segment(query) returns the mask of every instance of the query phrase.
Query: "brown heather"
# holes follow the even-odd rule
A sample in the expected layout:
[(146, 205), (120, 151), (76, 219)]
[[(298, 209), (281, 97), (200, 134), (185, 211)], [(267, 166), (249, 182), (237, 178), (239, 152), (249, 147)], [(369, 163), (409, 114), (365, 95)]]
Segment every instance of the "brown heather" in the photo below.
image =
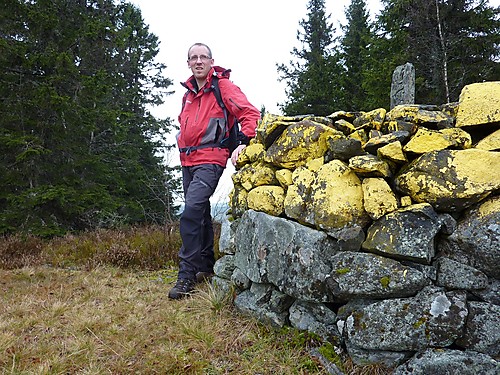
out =
[[(192, 297), (179, 301), (170, 301), (165, 294), (176, 279), (177, 251), (180, 241), (176, 224), (166, 227), (133, 228), (126, 230), (103, 230), (58, 238), (49, 241), (30, 237), (14, 236), (0, 239), (0, 374), (328, 374), (322, 365), (308, 354), (311, 347), (322, 344), (310, 335), (290, 328), (277, 330), (262, 325), (251, 318), (243, 316), (233, 309), (231, 295), (222, 295), (208, 284), (200, 284)], [(345, 374), (388, 374), (378, 367), (356, 367), (348, 360), (343, 360)]]

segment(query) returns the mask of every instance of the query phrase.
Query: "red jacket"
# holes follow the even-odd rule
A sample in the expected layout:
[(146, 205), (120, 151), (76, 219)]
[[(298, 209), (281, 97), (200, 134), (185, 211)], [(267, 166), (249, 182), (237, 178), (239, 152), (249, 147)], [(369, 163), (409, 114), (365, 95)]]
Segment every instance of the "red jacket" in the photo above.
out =
[[(225, 119), (223, 110), (218, 104), (215, 96), (210, 89), (213, 75), (217, 75), (219, 79), (219, 85), (223, 101), (229, 113), (228, 123), (233, 125), (235, 116), (241, 124), (241, 131), (249, 138), (254, 138), (260, 111), (252, 105), (240, 88), (229, 80), (229, 71), (219, 67), (213, 67), (209, 73), (207, 82), (204, 87), (197, 91), (195, 78), (192, 76), (182, 85), (188, 89), (181, 113), (178, 118), (180, 125), (180, 130), (176, 137), (179, 149), (194, 146), (215, 143), (226, 137), (228, 132), (221, 134), (225, 126)], [(180, 152), (181, 166), (192, 166), (202, 164), (219, 164), (224, 168), (230, 155), (227, 148), (199, 148), (189, 153)]]

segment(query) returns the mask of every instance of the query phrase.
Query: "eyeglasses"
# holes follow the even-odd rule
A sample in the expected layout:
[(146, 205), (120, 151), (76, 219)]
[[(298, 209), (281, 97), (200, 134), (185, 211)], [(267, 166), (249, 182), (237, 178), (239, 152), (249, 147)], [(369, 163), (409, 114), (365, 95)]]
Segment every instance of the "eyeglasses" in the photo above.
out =
[(203, 62), (205, 62), (211, 59), (212, 58), (206, 55), (201, 55), (199, 56), (195, 55), (194, 55), (190, 57), (189, 56), (188, 61), (192, 63), (199, 61), (197, 60), (199, 59)]

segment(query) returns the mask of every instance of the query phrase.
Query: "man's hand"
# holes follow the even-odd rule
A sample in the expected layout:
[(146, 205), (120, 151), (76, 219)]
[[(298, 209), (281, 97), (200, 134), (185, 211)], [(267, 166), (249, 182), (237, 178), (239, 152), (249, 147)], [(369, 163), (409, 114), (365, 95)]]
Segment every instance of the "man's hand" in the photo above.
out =
[(231, 156), (231, 161), (234, 167), (235, 165), (236, 167), (236, 163), (238, 159), (239, 155), (246, 146), (247, 145), (241, 144), (243, 145), (239, 145), (233, 152)]

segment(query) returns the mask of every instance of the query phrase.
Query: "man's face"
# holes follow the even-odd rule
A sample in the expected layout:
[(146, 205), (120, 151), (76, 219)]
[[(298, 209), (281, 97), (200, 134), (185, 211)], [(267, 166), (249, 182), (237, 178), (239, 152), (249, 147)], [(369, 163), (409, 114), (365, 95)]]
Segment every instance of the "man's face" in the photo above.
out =
[(188, 56), (188, 66), (191, 70), (194, 76), (198, 80), (202, 80), (206, 78), (213, 64), (213, 59), (212, 59), (208, 50), (205, 46), (193, 46), (190, 50)]

